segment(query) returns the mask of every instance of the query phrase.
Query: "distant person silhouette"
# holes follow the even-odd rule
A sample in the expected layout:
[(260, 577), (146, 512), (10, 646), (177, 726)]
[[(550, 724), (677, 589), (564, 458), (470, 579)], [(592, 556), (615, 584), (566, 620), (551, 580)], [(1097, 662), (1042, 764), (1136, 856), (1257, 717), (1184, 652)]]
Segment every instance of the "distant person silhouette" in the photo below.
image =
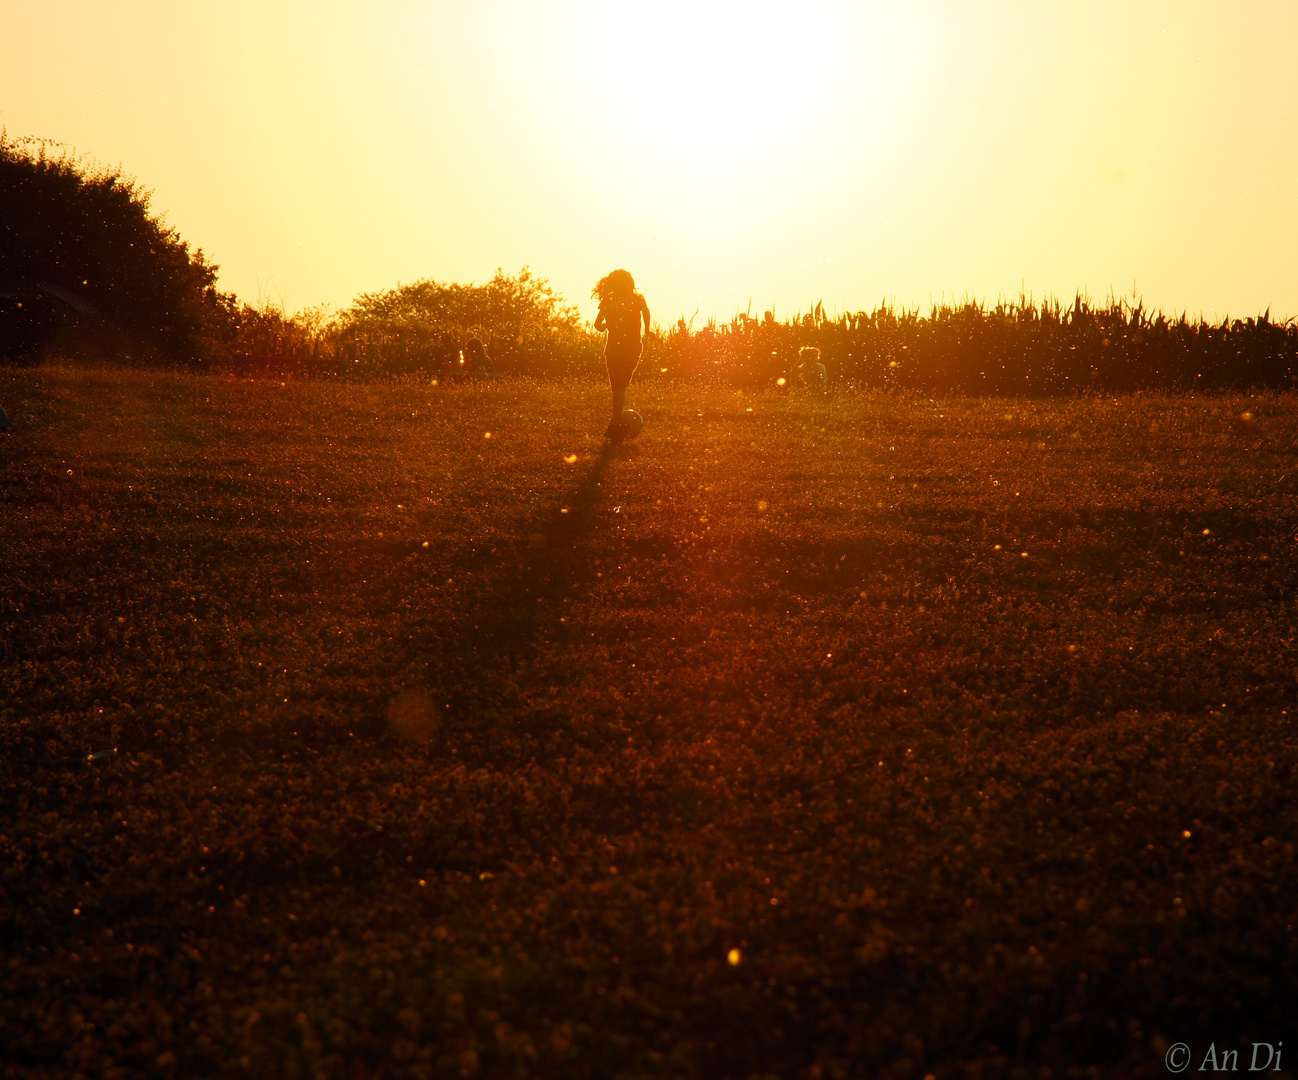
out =
[(604, 356), (612, 390), (612, 417), (605, 434), (606, 439), (615, 444), (623, 439), (622, 418), (626, 394), (642, 352), (641, 323), (646, 335), (651, 324), (650, 313), (644, 298), (636, 289), (632, 275), (626, 269), (616, 269), (601, 278), (592, 291), (592, 296), (599, 299), (599, 310), (594, 324), (597, 331), (608, 331)]
[(494, 366), (481, 340), (475, 336), (466, 341), (462, 351), (464, 366), (471, 376), (495, 377), (501, 374)]
[(827, 371), (824, 364), (820, 362), (821, 353), (818, 347), (802, 347), (799, 351), (799, 360), (797, 369), (806, 388), (823, 396), (827, 395)]

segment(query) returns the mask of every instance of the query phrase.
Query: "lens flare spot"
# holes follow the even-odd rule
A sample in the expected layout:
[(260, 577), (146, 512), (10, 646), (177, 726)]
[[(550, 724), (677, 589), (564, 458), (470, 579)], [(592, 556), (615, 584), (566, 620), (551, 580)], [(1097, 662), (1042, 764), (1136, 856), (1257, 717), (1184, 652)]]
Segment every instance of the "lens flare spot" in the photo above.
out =
[(435, 736), (438, 728), (438, 720), (434, 704), (428, 694), (419, 689), (408, 689), (394, 697), (388, 708), (388, 722), (391, 731), (401, 738), (414, 743), (427, 743)]

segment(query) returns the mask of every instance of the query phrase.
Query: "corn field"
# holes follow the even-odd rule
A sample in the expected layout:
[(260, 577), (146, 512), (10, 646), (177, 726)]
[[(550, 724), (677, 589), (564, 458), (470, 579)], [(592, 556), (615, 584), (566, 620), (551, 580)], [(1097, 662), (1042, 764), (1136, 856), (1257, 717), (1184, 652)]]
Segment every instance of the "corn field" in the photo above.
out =
[(818, 347), (833, 386), (855, 385), (935, 394), (1044, 395), (1145, 390), (1183, 391), (1292, 386), (1298, 373), (1298, 326), (1291, 320), (1278, 324), (1267, 316), (1214, 323), (1177, 318), (1117, 299), (1098, 309), (1079, 296), (1069, 308), (1055, 300), (934, 306), (929, 312), (881, 305), (873, 311), (827, 315), (819, 304), (811, 313), (779, 322), (767, 311), (760, 320), (742, 314), (723, 324), (712, 322), (696, 332), (682, 321), (652, 342), (648, 354), (657, 373), (678, 377), (711, 377), (745, 388), (798, 384), (795, 368), (800, 347)]

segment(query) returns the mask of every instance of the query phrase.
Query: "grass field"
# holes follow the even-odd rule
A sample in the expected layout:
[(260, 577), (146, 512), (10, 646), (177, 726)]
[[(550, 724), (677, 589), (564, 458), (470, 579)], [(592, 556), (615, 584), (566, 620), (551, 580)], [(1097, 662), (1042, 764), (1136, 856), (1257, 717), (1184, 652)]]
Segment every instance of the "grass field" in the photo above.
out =
[(632, 389), (647, 426), (640, 440), (600, 456), (606, 389), (593, 385), (267, 382), (155, 373), (44, 368), (0, 371), (0, 401), (15, 422), (0, 451), (0, 1058), (5, 1076), (906, 1078), (1165, 1076), (1164, 1051), (1180, 1040), (1202, 1055), (1284, 1042), (1284, 1068), (1298, 1067), (1298, 862), (1295, 599), (1298, 572), (1298, 397), (932, 400), (879, 394), (751, 397), (659, 382)]

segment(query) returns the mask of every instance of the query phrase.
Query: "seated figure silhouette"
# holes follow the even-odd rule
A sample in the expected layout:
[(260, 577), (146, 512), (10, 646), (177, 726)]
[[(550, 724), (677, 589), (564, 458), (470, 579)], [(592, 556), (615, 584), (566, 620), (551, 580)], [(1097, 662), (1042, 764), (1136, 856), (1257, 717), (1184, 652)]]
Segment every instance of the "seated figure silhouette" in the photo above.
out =
[(466, 375), (473, 378), (482, 377), (497, 377), (502, 374), (494, 365), (487, 353), (484, 345), (478, 337), (472, 337), (465, 342), (462, 350), (461, 369)]
[(802, 347), (799, 352), (799, 362), (797, 368), (806, 387), (813, 392), (822, 395), (827, 394), (827, 371), (825, 365), (820, 362), (820, 349), (813, 347)]

